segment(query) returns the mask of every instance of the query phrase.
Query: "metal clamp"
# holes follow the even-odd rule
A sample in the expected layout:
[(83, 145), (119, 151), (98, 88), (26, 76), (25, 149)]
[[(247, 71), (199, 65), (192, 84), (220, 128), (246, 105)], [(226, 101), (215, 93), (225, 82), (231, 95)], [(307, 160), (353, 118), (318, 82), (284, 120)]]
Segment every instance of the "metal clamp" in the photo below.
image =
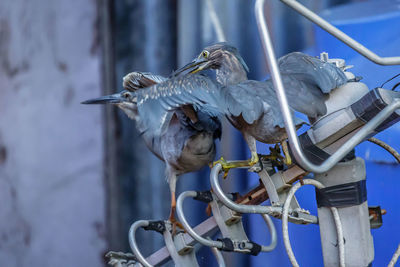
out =
[[(305, 157), (304, 151), (301, 148), (299, 140), (296, 133), (296, 129), (294, 125), (293, 120), (285, 93), (285, 91), (280, 74), (271, 39), (268, 30), (264, 12), (264, 4), (265, 0), (257, 0), (255, 6), (256, 19), (265, 53), (265, 56), (270, 70), (273, 83), (280, 105), (281, 110), (285, 121), (285, 125), (292, 151), (297, 163), (305, 169), (311, 172), (318, 173), (322, 173), (328, 171), (357, 145), (373, 132), (376, 127), (377, 127), (397, 109), (400, 108), (400, 100), (396, 99), (373, 118), (345, 143), (330, 157), (320, 165), (315, 165)], [(290, 6), (298, 6), (299, 4), (292, 0), (285, 0), (285, 4), (293, 4)], [(304, 8), (300, 13), (304, 15)]]
[(172, 228), (170, 222), (165, 221), (166, 229), (163, 234), (166, 246), (170, 255), (176, 267), (184, 267), (191, 266), (195, 267), (199, 266), (195, 254), (194, 247), (186, 243), (184, 237), (184, 233), (178, 233), (172, 238), (171, 232)]
[(214, 199), (211, 205), (214, 213), (213, 214), (216, 221), (221, 231), (223, 238), (215, 241), (208, 238), (205, 238), (195, 232), (186, 219), (183, 212), (183, 201), (188, 197), (196, 198), (198, 196), (198, 192), (192, 191), (186, 191), (179, 195), (177, 201), (176, 210), (178, 218), (189, 235), (201, 244), (209, 247), (216, 248), (223, 251), (246, 253), (256, 255), (260, 252), (272, 251), (276, 246), (276, 231), (271, 219), (267, 216), (263, 216), (271, 233), (271, 243), (267, 246), (261, 246), (248, 240), (241, 223), (241, 218), (239, 220), (230, 220), (236, 216), (225, 212), (228, 211), (223, 209), (226, 207), (221, 207), (219, 203)]

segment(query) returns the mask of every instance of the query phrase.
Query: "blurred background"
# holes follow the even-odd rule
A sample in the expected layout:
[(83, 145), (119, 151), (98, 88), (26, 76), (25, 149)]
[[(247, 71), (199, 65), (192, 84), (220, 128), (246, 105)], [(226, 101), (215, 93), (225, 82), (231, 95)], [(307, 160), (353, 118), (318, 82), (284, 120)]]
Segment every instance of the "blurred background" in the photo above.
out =
[[(104, 253), (110, 250), (129, 252), (127, 235), (130, 224), (139, 219), (165, 219), (169, 212), (169, 190), (164, 178), (164, 165), (147, 150), (136, 130), (134, 123), (114, 107), (82, 106), (81, 101), (122, 90), (122, 76), (131, 71), (148, 71), (162, 75), (169, 75), (171, 71), (185, 64), (200, 52), (203, 47), (218, 41), (210, 17), (210, 9), (205, 0), (143, 0), (39, 1), (1, 0), (0, 5), (0, 266), (105, 266)], [(382, 67), (369, 62), (278, 1), (267, 1), (265, 8), (277, 55), (281, 56), (291, 51), (302, 51), (316, 56), (325, 50), (332, 57), (344, 58), (349, 65), (354, 65), (352, 73), (364, 77), (363, 81), (372, 89), (400, 72), (400, 66)], [(400, 0), (360, 1), (338, 0), (306, 0), (300, 1), (381, 56), (400, 56)], [(379, 205), (388, 211), (381, 229), (373, 230), (375, 249), (374, 266), (382, 266), (388, 263), (400, 240), (400, 234), (397, 227), (400, 216), (397, 191), (400, 185), (400, 169), (386, 152), (371, 144), (362, 143), (355, 152), (366, 160), (368, 200), (370, 206)], [(249, 79), (265, 79), (268, 75), (254, 16), (254, 1), (240, 0), (212, 0), (227, 40), (237, 47), (250, 68)], [(290, 225), (292, 245), (301, 266), (322, 266), (322, 257), (318, 226)], [(290, 266), (280, 235), (277, 250), (256, 256), (225, 254), (228, 266)], [(247, 148), (238, 132), (226, 123), (218, 154), (230, 159), (248, 158)], [(187, 190), (209, 190), (209, 168), (199, 172), (185, 175), (178, 182), (177, 193)], [(257, 183), (257, 178), (242, 171), (232, 171), (230, 178), (223, 182), (226, 191), (239, 191), (243, 193)], [(244, 216), (246, 229), (253, 240), (260, 243), (268, 243), (269, 235), (259, 216)], [(141, 231), (137, 237), (146, 256), (164, 245), (161, 236)], [(317, 214), (313, 187), (299, 190), (298, 198), (301, 205)], [(185, 211), (191, 223), (196, 224), (206, 218), (205, 205), (191, 203)], [(395, 125), (377, 137), (400, 150), (400, 125)], [(216, 266), (215, 262), (207, 249), (201, 249), (197, 256), (201, 266)], [(258, 150), (264, 153), (267, 147), (259, 144)], [(274, 220), (279, 233), (281, 220)]]

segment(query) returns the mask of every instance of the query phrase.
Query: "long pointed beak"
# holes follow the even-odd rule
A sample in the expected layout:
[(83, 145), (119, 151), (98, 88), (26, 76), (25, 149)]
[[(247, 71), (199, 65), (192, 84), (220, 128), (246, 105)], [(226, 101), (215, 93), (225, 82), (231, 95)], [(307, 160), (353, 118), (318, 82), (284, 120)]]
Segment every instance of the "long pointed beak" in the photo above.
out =
[(91, 99), (81, 102), (81, 104), (104, 104), (111, 103), (113, 104), (120, 103), (124, 100), (118, 92), (117, 94), (115, 94), (104, 96), (97, 98)]
[(191, 62), (182, 67), (183, 68), (178, 69), (172, 73), (170, 77), (175, 77), (182, 73), (183, 72), (189, 70), (188, 73), (192, 74), (202, 70), (203, 69), (200, 65), (208, 61), (204, 60), (202, 60), (196, 59)]

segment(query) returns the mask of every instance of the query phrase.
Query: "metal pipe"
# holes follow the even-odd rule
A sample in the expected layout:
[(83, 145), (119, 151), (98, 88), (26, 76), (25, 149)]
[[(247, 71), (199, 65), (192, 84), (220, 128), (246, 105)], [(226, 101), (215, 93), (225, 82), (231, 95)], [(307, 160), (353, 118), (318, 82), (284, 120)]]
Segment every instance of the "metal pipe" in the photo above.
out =
[(214, 5), (212, 1), (213, 0), (207, 0), (208, 13), (209, 15), (217, 37), (218, 42), (226, 42), (226, 38), (219, 19)]
[(218, 180), (218, 175), (222, 168), (221, 164), (217, 163), (212, 169), (210, 175), (210, 180), (213, 191), (220, 201), (226, 206), (230, 209), (240, 213), (251, 213), (264, 214), (281, 213), (282, 211), (281, 207), (264, 206), (256, 205), (248, 205), (238, 204), (232, 201), (226, 196), (221, 187)]
[(176, 204), (176, 212), (179, 219), (184, 228), (190, 236), (201, 244), (208, 247), (212, 247), (221, 248), (223, 247), (223, 243), (218, 241), (215, 241), (204, 238), (195, 232), (191, 226), (190, 226), (185, 217), (183, 211), (183, 202), (185, 198), (190, 197), (194, 198), (193, 197), (197, 196), (197, 192), (193, 191), (186, 191), (182, 193), (181, 193), (178, 198)]
[(304, 6), (300, 3), (295, 0), (280, 0), (284, 3), (295, 10), (302, 15), (319, 26), (326, 31), (362, 55), (377, 64), (382, 65), (400, 65), (400, 57), (381, 57), (377, 55), (367, 48), (341, 31), (337, 28)]
[(128, 237), (129, 239), (129, 243), (132, 251), (136, 257), (137, 259), (143, 266), (148, 267), (152, 267), (154, 266), (150, 264), (141, 253), (138, 248), (136, 241), (135, 234), (137, 229), (141, 227), (145, 227), (149, 225), (149, 221), (145, 220), (139, 220), (132, 224), (130, 228)]
[[(293, 266), (298, 267), (299, 265), (295, 257), (292, 249), (290, 243), (289, 235), (288, 230), (288, 215), (290, 203), (295, 193), (298, 189), (304, 185), (309, 184), (314, 186), (320, 189), (326, 187), (321, 183), (312, 179), (305, 179), (301, 181), (304, 183), (298, 183), (293, 186), (290, 190), (288, 194), (283, 207), (282, 218), (282, 225), (283, 239), (286, 251), (291, 262)], [(331, 207), (332, 212), (336, 227), (338, 241), (339, 253), (339, 257), (340, 267), (345, 267), (345, 260), (343, 231), (340, 219), (337, 208)]]
[(400, 100), (395, 100), (380, 112), (364, 126), (351, 138), (339, 148), (336, 152), (320, 165), (315, 165), (306, 158), (301, 148), (297, 135), (283, 85), (273, 47), (268, 30), (265, 18), (264, 9), (264, 0), (256, 0), (255, 8), (257, 23), (265, 52), (266, 59), (270, 70), (274, 86), (280, 105), (283, 117), (284, 117), (285, 125), (292, 151), (297, 163), (303, 168), (308, 171), (316, 173), (322, 173), (328, 171), (357, 145), (367, 137), (378, 126), (397, 109), (400, 108)]
[[(223, 256), (221, 252), (218, 248), (215, 247), (211, 247), (211, 250), (215, 257), (217, 261), (218, 266), (221, 267), (226, 267), (226, 266)], [(206, 239), (212, 240), (209, 237)]]
[(400, 255), (400, 245), (399, 245), (392, 258), (388, 265), (388, 267), (394, 267)]
[(277, 244), (277, 234), (275, 226), (272, 220), (269, 215), (265, 214), (260, 215), (262, 216), (267, 225), (271, 235), (271, 241), (269, 245), (261, 247), (261, 251), (266, 252), (267, 252), (271, 251), (275, 249)]

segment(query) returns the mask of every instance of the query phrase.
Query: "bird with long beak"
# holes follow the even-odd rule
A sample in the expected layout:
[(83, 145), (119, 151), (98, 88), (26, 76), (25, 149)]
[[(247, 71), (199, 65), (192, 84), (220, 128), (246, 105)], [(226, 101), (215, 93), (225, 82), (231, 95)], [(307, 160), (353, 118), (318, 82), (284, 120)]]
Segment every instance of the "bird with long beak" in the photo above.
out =
[[(246, 164), (254, 165), (258, 159), (255, 147), (255, 140), (270, 144), (275, 143), (281, 143), (285, 158), (285, 163), (290, 165), (291, 161), (286, 140), (287, 136), (275, 91), (271, 79), (263, 82), (248, 80), (247, 76), (248, 68), (243, 59), (236, 48), (226, 43), (217, 43), (204, 49), (194, 60), (172, 74), (176, 77), (181, 75), (194, 74), (204, 70), (212, 69), (216, 71), (216, 81), (230, 91), (232, 106), (227, 108), (235, 111), (230, 114), (225, 114), (234, 126), (241, 131), (251, 151), (251, 158)], [(310, 122), (314, 121), (319, 116), (325, 115), (327, 111), (325, 102), (330, 91), (346, 83), (347, 79), (343, 71), (334, 65), (296, 51), (279, 59), (279, 66), (289, 104), (294, 110), (304, 113), (309, 117)], [(218, 162), (222, 164), (224, 169), (238, 166), (237, 163), (228, 163), (222, 158)], [(300, 127), (304, 122), (295, 117), (295, 126)], [(246, 119), (251, 115), (257, 114), (253, 121)]]
[[(169, 219), (173, 224), (174, 233), (176, 225), (180, 225), (175, 218), (176, 200), (175, 194), (176, 188), (176, 182), (180, 174), (196, 171), (207, 165), (213, 161), (215, 156), (215, 147), (214, 140), (221, 137), (221, 125), (219, 119), (215, 116), (211, 116), (200, 111), (196, 112), (190, 105), (182, 106), (173, 110), (157, 113), (160, 107), (149, 100), (155, 100), (162, 95), (163, 87), (172, 85), (166, 78), (148, 73), (133, 72), (125, 76), (123, 80), (124, 91), (114, 94), (93, 99), (82, 102), (84, 104), (112, 104), (123, 110), (129, 118), (136, 121), (136, 125), (147, 147), (160, 159), (166, 163), (166, 178), (170, 188), (171, 196), (171, 207)], [(148, 108), (142, 111), (141, 108), (143, 105)], [(144, 98), (148, 99), (147, 103)]]

